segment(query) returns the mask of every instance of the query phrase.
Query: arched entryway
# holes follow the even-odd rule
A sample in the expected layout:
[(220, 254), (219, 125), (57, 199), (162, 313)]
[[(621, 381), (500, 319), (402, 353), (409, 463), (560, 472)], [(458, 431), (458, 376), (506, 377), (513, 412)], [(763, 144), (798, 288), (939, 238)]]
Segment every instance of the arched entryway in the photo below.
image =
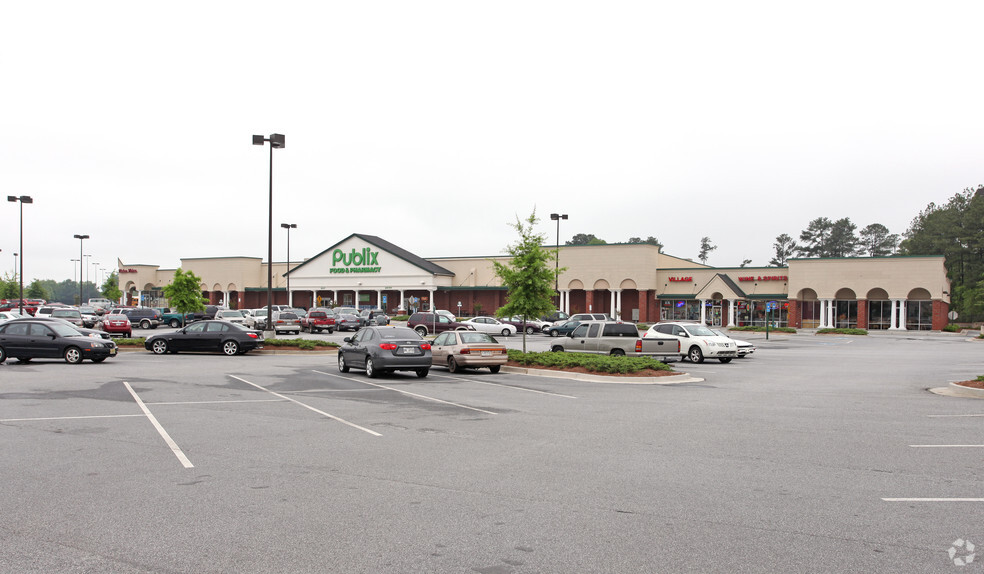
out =
[(815, 329), (819, 327), (821, 323), (821, 305), (816, 291), (810, 288), (804, 288), (797, 295), (800, 305), (800, 313), (801, 317), (800, 324), (800, 328)]
[(931, 330), (933, 323), (933, 305), (929, 291), (923, 288), (915, 288), (909, 292), (905, 306), (905, 327), (909, 330)]
[(834, 320), (833, 327), (840, 328), (857, 328), (858, 307), (858, 303), (855, 292), (851, 289), (847, 288), (842, 288), (835, 293), (834, 308)]
[(865, 328), (872, 330), (886, 330), (890, 328), (892, 315), (892, 302), (889, 298), (887, 291), (881, 288), (875, 288), (868, 291), (866, 295), (867, 317), (867, 325)]

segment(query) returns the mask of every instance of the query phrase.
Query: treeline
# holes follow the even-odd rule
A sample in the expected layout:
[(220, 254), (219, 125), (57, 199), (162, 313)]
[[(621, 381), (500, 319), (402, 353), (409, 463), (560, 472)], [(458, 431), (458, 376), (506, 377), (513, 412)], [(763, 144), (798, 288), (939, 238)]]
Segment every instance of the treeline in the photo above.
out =
[[(59, 282), (52, 280), (42, 280), (34, 279), (28, 284), (24, 286), (24, 297), (30, 299), (42, 299), (46, 301), (70, 304), (79, 304), (80, 290), (79, 282), (74, 280), (66, 280)], [(113, 301), (118, 300), (122, 295), (117, 286), (117, 276), (115, 271), (100, 288), (94, 282), (83, 282), (81, 287), (82, 303), (86, 302), (89, 298), (105, 297)], [(15, 276), (5, 274), (0, 280), (0, 299), (19, 299), (19, 282)]]

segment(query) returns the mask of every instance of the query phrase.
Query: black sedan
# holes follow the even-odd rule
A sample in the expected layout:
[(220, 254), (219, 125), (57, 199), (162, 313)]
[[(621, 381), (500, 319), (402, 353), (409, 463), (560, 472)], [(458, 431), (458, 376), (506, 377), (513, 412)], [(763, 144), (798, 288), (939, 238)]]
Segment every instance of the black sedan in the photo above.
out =
[(432, 362), (431, 345), (412, 329), (405, 327), (370, 326), (362, 329), (354, 336), (344, 338), (345, 343), (338, 351), (338, 368), (340, 372), (348, 372), (350, 368), (364, 369), (368, 377), (375, 378), (381, 374), (401, 370), (412, 370), (421, 378), (426, 377)]
[(16, 358), (18, 362), (25, 363), (35, 358), (62, 358), (70, 364), (80, 364), (85, 358), (98, 363), (118, 353), (115, 343), (99, 338), (83, 336), (76, 328), (55, 321), (25, 320), (20, 319), (10, 321), (0, 326), (0, 364), (10, 357)]
[(221, 320), (208, 320), (197, 322), (178, 330), (168, 333), (155, 334), (145, 340), (145, 348), (157, 354), (176, 353), (180, 351), (211, 352), (220, 352), (230, 356), (245, 353), (251, 350), (263, 348), (263, 337), (261, 331), (252, 330), (244, 326)]

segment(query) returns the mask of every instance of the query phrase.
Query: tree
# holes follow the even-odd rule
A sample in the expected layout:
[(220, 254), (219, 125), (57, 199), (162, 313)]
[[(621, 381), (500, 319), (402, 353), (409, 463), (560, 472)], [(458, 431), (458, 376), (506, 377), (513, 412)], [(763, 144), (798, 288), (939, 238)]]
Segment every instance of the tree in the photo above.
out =
[(788, 260), (798, 249), (796, 242), (789, 235), (784, 233), (776, 237), (776, 241), (773, 246), (775, 250), (775, 255), (770, 261), (769, 266), (786, 267)]
[(858, 254), (858, 239), (856, 233), (857, 226), (851, 222), (849, 218), (843, 218), (834, 222), (831, 227), (828, 242), (826, 246), (826, 252), (825, 257), (850, 257)]
[(567, 245), (591, 245), (608, 244), (603, 240), (598, 238), (592, 234), (580, 234), (580, 233), (573, 236), (571, 240), (564, 243)]
[(101, 291), (102, 295), (111, 301), (120, 301), (123, 295), (123, 294), (118, 285), (118, 276), (117, 271), (113, 271), (111, 275), (107, 278), (102, 286)]
[(172, 282), (163, 288), (164, 295), (168, 298), (171, 307), (177, 310), (183, 316), (192, 312), (201, 312), (205, 310), (205, 301), (201, 291), (201, 278), (197, 276), (191, 271), (185, 272), (178, 267)]
[(626, 243), (633, 244), (646, 244), (655, 245), (661, 247), (663, 246), (663, 243), (653, 236), (650, 236), (644, 240), (638, 237), (631, 237)]
[(889, 229), (883, 225), (878, 223), (873, 223), (862, 229), (859, 234), (859, 246), (858, 250), (859, 254), (865, 254), (872, 257), (893, 255), (897, 248), (900, 237), (896, 234), (890, 234)]
[(25, 298), (38, 299), (42, 299), (46, 301), (50, 300), (51, 294), (38, 279), (33, 280), (25, 291)]
[(15, 277), (5, 274), (1, 279), (0, 277), (0, 299), (15, 299), (19, 298), (19, 284)]
[(700, 251), (698, 257), (701, 261), (705, 265), (708, 258), (710, 252), (717, 249), (717, 246), (711, 244), (710, 238), (705, 236), (701, 240)]
[(740, 264), (740, 268), (742, 268), (747, 267), (745, 266), (749, 264), (753, 261), (750, 259), (744, 259), (742, 263)]
[[(511, 258), (505, 263), (493, 261), (494, 271), (507, 289), (506, 304), (495, 312), (497, 317), (518, 315), (528, 318), (539, 317), (555, 309), (553, 298), (555, 294), (554, 285), (556, 279), (555, 270), (551, 264), (555, 259), (555, 252), (543, 247), (544, 236), (533, 231), (537, 221), (535, 210), (524, 222), (518, 218), (513, 226), (519, 234), (518, 242), (509, 246), (507, 252)], [(523, 352), (526, 352), (526, 335), (524, 326), (523, 333)], [(557, 272), (567, 270), (561, 267)]]
[(826, 256), (829, 237), (833, 223), (827, 218), (821, 217), (813, 220), (809, 223), (807, 229), (802, 231), (799, 238), (803, 244), (796, 249), (798, 253), (806, 257), (822, 257)]

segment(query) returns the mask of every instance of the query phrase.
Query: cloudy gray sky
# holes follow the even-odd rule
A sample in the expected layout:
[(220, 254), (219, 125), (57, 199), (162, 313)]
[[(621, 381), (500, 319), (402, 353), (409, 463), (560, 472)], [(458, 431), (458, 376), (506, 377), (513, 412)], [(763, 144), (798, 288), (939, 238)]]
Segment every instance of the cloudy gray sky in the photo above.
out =
[[(6, 195), (31, 195), (36, 203), (25, 206), (25, 277), (68, 279), (80, 247), (73, 234), (90, 234), (84, 250), (105, 269), (121, 261), (176, 267), (181, 257), (267, 256), (268, 149), (251, 146), (251, 134), (284, 133), (287, 146), (274, 157), (274, 260), (286, 260), (282, 221), (299, 225), (291, 236), (291, 259), (310, 257), (353, 232), (378, 235), (421, 256), (498, 255), (516, 236), (510, 224), (536, 210), (548, 244), (556, 240), (551, 211), (570, 214), (559, 230), (562, 243), (577, 233), (591, 233), (609, 242), (656, 235), (672, 255), (696, 258), (703, 235), (719, 246), (707, 262), (715, 266), (767, 265), (777, 234), (797, 235), (813, 217), (850, 218), (860, 227), (876, 221), (901, 234), (921, 208), (984, 182), (984, 77), (981, 73), (982, 2), (618, 2), (537, 1), (455, 2), (17, 2), (6, 6), (0, 28), (2, 123), (0, 181)], [(5, 202), (0, 218), (0, 272), (12, 272), (18, 237), (17, 204)]]

